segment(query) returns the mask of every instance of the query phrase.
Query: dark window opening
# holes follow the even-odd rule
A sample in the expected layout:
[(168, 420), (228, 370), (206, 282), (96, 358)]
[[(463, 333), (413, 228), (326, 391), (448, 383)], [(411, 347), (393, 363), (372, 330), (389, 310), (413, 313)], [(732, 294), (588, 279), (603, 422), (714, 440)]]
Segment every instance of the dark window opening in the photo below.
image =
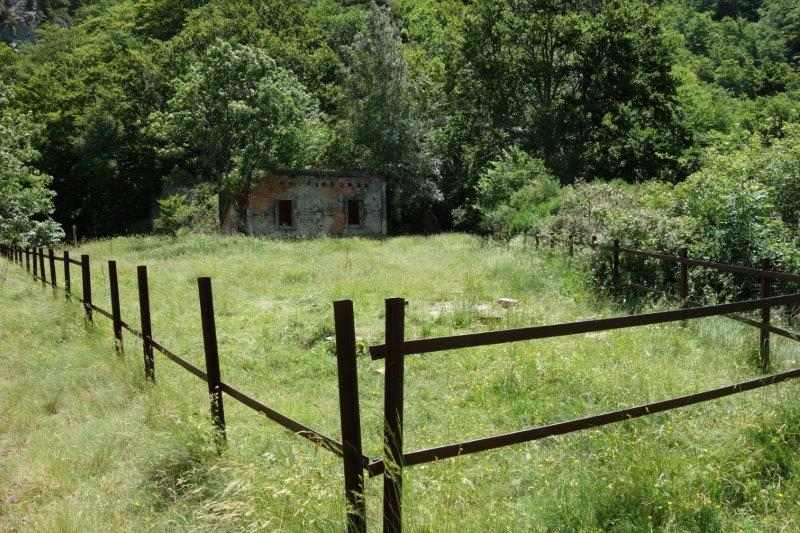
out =
[(278, 205), (278, 226), (286, 226), (290, 227), (293, 226), (293, 202), (290, 200), (279, 200)]
[(362, 202), (357, 199), (350, 199), (347, 203), (347, 221), (348, 225), (353, 226), (361, 226), (361, 214)]

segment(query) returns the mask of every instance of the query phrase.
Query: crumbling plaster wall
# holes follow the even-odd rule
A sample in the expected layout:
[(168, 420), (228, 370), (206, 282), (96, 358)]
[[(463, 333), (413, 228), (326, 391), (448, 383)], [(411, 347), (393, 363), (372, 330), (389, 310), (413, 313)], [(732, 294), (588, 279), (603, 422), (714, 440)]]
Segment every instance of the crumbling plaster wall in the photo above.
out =
[[(298, 176), (286, 177), (278, 176), (265, 179), (252, 190), (248, 210), (248, 234), (302, 238), (326, 235), (338, 236), (351, 235), (386, 235), (386, 185), (384, 179), (372, 177), (338, 177)], [(277, 206), (280, 200), (292, 200), (293, 225), (289, 227), (278, 225)], [(361, 200), (361, 224), (354, 226), (347, 224), (347, 202), (351, 199)], [(236, 226), (230, 210), (223, 227), (228, 230)]]

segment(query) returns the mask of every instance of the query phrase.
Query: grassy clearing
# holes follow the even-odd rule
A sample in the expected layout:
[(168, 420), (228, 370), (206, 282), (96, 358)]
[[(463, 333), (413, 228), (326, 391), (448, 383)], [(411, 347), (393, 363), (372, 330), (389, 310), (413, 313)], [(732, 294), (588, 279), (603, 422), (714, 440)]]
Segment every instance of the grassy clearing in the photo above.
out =
[[(30, 281), (19, 269), (2, 264), (0, 322), (0, 446), (0, 531), (340, 531), (343, 517), (340, 462), (229, 401), (226, 406), (231, 447), (221, 459), (212, 452), (203, 384), (157, 355), (157, 386), (148, 386), (142, 378), (141, 347), (128, 335), (124, 359), (113, 356), (110, 322), (98, 316), (95, 326), (84, 326), (80, 307)], [(240, 238), (125, 238), (92, 243), (80, 251), (92, 255), (95, 302), (109, 309), (105, 258), (118, 260), (124, 320), (138, 322), (134, 266), (149, 264), (155, 338), (201, 366), (202, 358), (196, 276), (213, 276), (223, 378), (277, 409), (338, 438), (338, 405), (332, 343), (332, 300), (354, 299), (357, 333), (369, 344), (381, 342), (383, 298), (401, 296), (408, 298), (407, 338), (615, 315), (622, 311), (593, 294), (583, 275), (561, 257), (483, 245), (475, 237), (450, 235), (424, 238), (279, 242)], [(409, 531), (788, 531), (800, 529), (800, 407), (797, 384), (788, 384), (612, 427), (408, 469), (406, 519)], [(406, 446), (410, 449), (486, 435), (700, 390), (755, 375), (756, 331), (734, 322), (708, 318), (681, 329), (679, 325), (658, 326), (410, 358), (407, 371)], [(366, 454), (381, 455), (382, 366), (363, 357), (359, 364)], [(786, 368), (800, 361), (800, 349), (784, 339), (774, 339), (775, 367)], [(379, 529), (381, 482), (368, 481), (370, 529)], [(507, 312), (493, 304), (500, 297), (518, 298), (520, 306)]]

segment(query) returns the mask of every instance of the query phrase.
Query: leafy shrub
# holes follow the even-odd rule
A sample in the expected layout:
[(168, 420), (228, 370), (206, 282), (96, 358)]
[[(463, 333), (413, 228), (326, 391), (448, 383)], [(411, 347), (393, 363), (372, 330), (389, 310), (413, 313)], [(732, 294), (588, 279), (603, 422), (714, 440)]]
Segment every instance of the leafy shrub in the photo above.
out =
[[(678, 185), (650, 181), (639, 186), (619, 182), (580, 184), (562, 189), (559, 212), (545, 221), (543, 230), (563, 236), (572, 235), (588, 241), (593, 234), (601, 242), (609, 243), (617, 238), (623, 245), (674, 252), (685, 246), (691, 256), (727, 263), (757, 266), (762, 259), (769, 259), (776, 268), (793, 271), (800, 269), (800, 254), (797, 249), (800, 226), (800, 128), (784, 128), (783, 137), (768, 143), (757, 134), (737, 146), (716, 149), (705, 154), (702, 168)], [(711, 270), (691, 268), (691, 286), (694, 297), (713, 293), (715, 299), (730, 299), (756, 295), (757, 281), (747, 276), (726, 276)], [(675, 268), (656, 259), (645, 259), (622, 254), (623, 280), (656, 287), (675, 287)], [(594, 254), (590, 265), (601, 281), (609, 281), (608, 255)]]
[(159, 214), (154, 223), (154, 230), (158, 232), (173, 235), (192, 232), (207, 233), (215, 231), (218, 225), (217, 221), (218, 211), (217, 196), (210, 185), (203, 185), (184, 193), (178, 193), (170, 195), (158, 201), (159, 209)]
[(542, 218), (553, 212), (557, 206), (559, 185), (557, 181), (547, 169), (542, 161), (531, 157), (518, 147), (514, 146), (503, 151), (500, 157), (490, 164), (489, 168), (482, 174), (478, 182), (478, 196), (477, 209), (482, 215), (484, 228), (494, 233), (508, 236), (534, 228)]

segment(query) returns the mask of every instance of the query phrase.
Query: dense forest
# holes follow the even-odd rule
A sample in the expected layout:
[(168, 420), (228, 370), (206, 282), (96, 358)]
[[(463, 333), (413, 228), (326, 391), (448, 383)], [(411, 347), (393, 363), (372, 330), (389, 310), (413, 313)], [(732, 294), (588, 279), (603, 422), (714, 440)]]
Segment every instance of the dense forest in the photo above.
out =
[[(202, 197), (209, 192), (227, 194), (235, 203), (261, 172), (280, 166), (363, 169), (388, 176), (391, 182), (392, 231), (481, 230), (507, 234), (544, 226), (549, 230), (624, 235), (627, 238), (666, 246), (699, 241), (727, 260), (748, 260), (771, 253), (777, 260), (799, 263), (795, 249), (800, 215), (800, 4), (796, 0), (394, 0), (380, 4), (337, 0), (64, 0), (37, 3), (42, 14), (31, 39), (0, 44), (0, 171), (17, 179), (6, 179), (3, 189), (35, 190), (17, 206), (0, 206), (0, 216), (38, 212), (39, 225), (53, 200), (53, 219), (64, 225), (76, 224), (89, 237), (148, 231), (159, 199), (179, 191), (201, 191), (177, 197), (185, 204), (208, 204)], [(174, 197), (162, 207), (189, 217), (200, 206), (177, 205)], [(7, 0), (0, 21), (7, 28), (15, 23)]]

